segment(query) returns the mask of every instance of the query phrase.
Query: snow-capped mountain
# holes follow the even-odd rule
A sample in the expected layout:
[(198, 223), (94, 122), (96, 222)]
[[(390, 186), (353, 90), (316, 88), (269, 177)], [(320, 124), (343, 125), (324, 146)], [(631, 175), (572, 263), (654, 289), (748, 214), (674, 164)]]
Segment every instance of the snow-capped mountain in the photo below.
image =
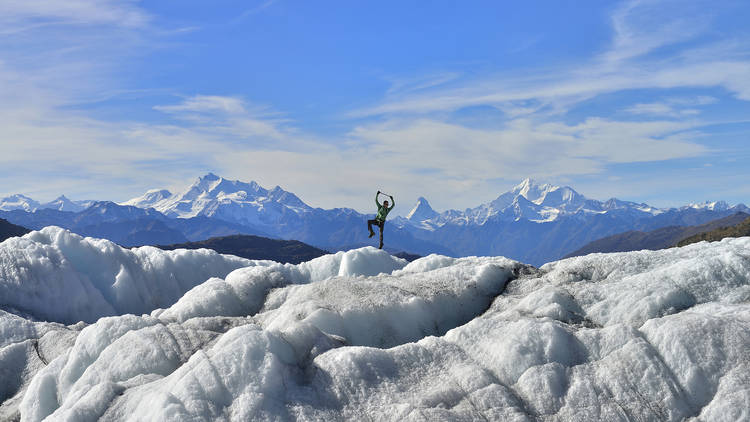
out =
[(500, 255), (512, 257), (536, 265), (561, 258), (563, 249), (573, 251), (594, 240), (631, 230), (652, 230), (663, 227), (697, 225), (737, 213), (750, 211), (743, 203), (732, 207), (722, 201), (693, 204), (679, 208), (661, 209), (642, 203), (624, 201), (614, 198), (604, 201), (587, 198), (570, 187), (538, 183), (530, 179), (526, 179), (509, 191), (502, 194), (492, 201), (463, 211), (449, 210), (439, 213), (432, 210), (426, 199), (421, 198), (408, 218), (394, 218), (394, 224), (405, 229), (418, 238), (442, 245), (460, 256), (473, 255)]
[(706, 201), (702, 203), (693, 203), (681, 208), (687, 209), (688, 208), (697, 209), (701, 209), (717, 211), (723, 211), (731, 208), (727, 202), (723, 201), (716, 201), (712, 202), (710, 201)]
[(53, 209), (61, 211), (66, 211), (77, 212), (82, 211), (92, 205), (98, 201), (90, 200), (73, 201), (62, 195), (54, 200), (40, 205), (38, 209)]
[[(555, 221), (559, 218), (579, 214), (603, 214), (615, 209), (632, 211), (644, 215), (654, 215), (661, 214), (662, 210), (642, 204), (618, 200), (614, 198), (604, 202), (589, 199), (567, 186), (560, 187), (548, 184), (540, 184), (531, 179), (527, 178), (508, 192), (502, 194), (492, 201), (464, 211), (450, 210), (439, 214), (435, 212), (419, 214), (414, 216), (406, 217), (410, 222), (422, 226), (432, 227), (447, 224), (466, 224), (483, 225), (491, 218), (508, 221), (526, 220), (539, 223)], [(424, 198), (420, 198), (415, 210), (419, 208), (421, 203), (428, 203)]]
[(151, 190), (142, 196), (122, 203), (122, 205), (131, 205), (143, 208), (153, 208), (170, 217), (187, 218), (199, 216), (213, 217), (236, 223), (262, 226), (277, 224), (283, 219), (285, 213), (291, 212), (299, 214), (313, 210), (293, 194), (277, 186), (269, 191), (255, 182), (246, 183), (236, 180), (229, 180), (210, 173), (199, 178), (183, 192), (173, 194), (166, 190)]
[(41, 203), (21, 194), (16, 194), (0, 199), (0, 211), (22, 210), (28, 212), (33, 212), (42, 209), (52, 209), (62, 211), (80, 212), (95, 202), (91, 200), (73, 201), (62, 195), (52, 201), (45, 203)]
[(134, 206), (140, 208), (153, 208), (157, 204), (173, 196), (173, 194), (169, 191), (165, 189), (153, 189), (148, 191), (140, 197), (134, 198), (120, 204), (122, 205), (129, 206)]
[[(647, 204), (624, 201), (614, 198), (604, 201), (587, 198), (570, 187), (544, 184), (528, 179), (489, 202), (473, 208), (436, 212), (425, 198), (420, 197), (407, 217), (392, 217), (386, 227), (386, 247), (421, 254), (439, 253), (456, 256), (505, 256), (538, 265), (560, 258), (594, 240), (632, 230), (649, 231), (663, 227), (699, 225), (749, 209), (741, 204), (732, 207), (722, 201), (688, 205), (680, 208), (658, 209)], [(192, 241), (203, 240), (211, 235), (252, 234), (301, 241), (325, 250), (343, 250), (370, 244), (365, 223), (369, 216), (347, 208), (322, 209), (310, 207), (294, 194), (278, 187), (269, 190), (256, 183), (231, 180), (210, 173), (199, 178), (184, 190), (176, 193), (161, 189), (153, 190), (123, 203), (100, 202), (76, 213), (46, 209), (29, 198), (18, 195), (7, 199), (6, 207), (16, 207), (15, 211), (0, 211), (0, 216), (15, 224), (35, 230), (53, 224), (84, 234), (110, 238), (125, 245), (144, 244), (145, 239), (177, 239), (180, 235)], [(62, 196), (55, 208), (70, 206)], [(154, 238), (146, 232), (153, 229), (161, 233)]]
[(434, 211), (428, 202), (424, 197), (419, 197), (417, 203), (411, 211), (406, 215), (406, 219), (414, 221), (420, 222), (424, 220), (429, 220), (439, 215)]
[(0, 199), (0, 210), (4, 211), (21, 210), (28, 212), (32, 212), (40, 207), (40, 203), (24, 195), (20, 194), (15, 194), (10, 196)]
[[(173, 194), (165, 190), (152, 190), (141, 196), (122, 203), (121, 206), (136, 206), (142, 208), (153, 208), (167, 216), (179, 220), (199, 217), (228, 222), (250, 228), (255, 232), (283, 239), (294, 239), (328, 250), (346, 249), (367, 244), (367, 231), (363, 223), (368, 217), (349, 208), (336, 208), (328, 210), (312, 208), (295, 195), (278, 186), (269, 190), (254, 182), (249, 183), (227, 179), (210, 173), (199, 178), (183, 191)], [(402, 250), (429, 251), (449, 253), (448, 249), (428, 241), (418, 240), (405, 229), (392, 226), (389, 234), (393, 246)]]

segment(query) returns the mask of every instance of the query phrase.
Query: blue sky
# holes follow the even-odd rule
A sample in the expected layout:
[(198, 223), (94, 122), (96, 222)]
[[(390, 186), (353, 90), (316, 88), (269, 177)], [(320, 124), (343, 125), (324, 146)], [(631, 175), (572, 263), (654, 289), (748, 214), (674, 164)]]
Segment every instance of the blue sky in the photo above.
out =
[(375, 189), (394, 193), (401, 215), (422, 195), (438, 210), (471, 207), (491, 200), (526, 177), (569, 186), (594, 199), (616, 197), (665, 207), (717, 199), (750, 203), (750, 145), (750, 5), (745, 1), (631, 1), (427, 2), (155, 1), (32, 0), (0, 3), (0, 196), (20, 192), (44, 201), (63, 193), (75, 199), (94, 198), (122, 201), (155, 187), (178, 190), (209, 171), (234, 179), (254, 180), (267, 187), (281, 185), (315, 207), (350, 207), (369, 212)]

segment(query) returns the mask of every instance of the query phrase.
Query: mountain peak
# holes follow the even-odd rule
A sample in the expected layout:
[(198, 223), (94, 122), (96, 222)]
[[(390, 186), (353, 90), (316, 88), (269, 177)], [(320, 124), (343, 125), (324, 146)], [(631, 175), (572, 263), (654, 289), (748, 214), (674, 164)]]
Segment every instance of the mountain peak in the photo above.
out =
[(199, 178), (200, 181), (213, 181), (218, 180), (223, 178), (215, 174), (211, 172), (210, 172), (205, 175), (200, 177)]
[(153, 195), (155, 194), (168, 196), (172, 194), (169, 190), (165, 189), (151, 189), (146, 192), (147, 196), (149, 194)]
[(559, 187), (548, 184), (542, 184), (531, 178), (526, 178), (519, 184), (510, 191), (516, 194), (522, 196), (528, 200), (534, 202), (541, 199), (549, 192), (559, 189)]
[(522, 181), (522, 182), (517, 185), (516, 185), (514, 190), (520, 190), (525, 188), (527, 189), (530, 187), (534, 186), (538, 186), (539, 184), (535, 179), (528, 177)]
[(61, 195), (54, 200), (47, 203), (40, 205), (39, 209), (55, 209), (61, 211), (68, 211), (77, 212), (82, 210), (86, 208), (83, 201), (76, 202), (71, 200), (64, 195)]
[(533, 178), (527, 177), (512, 189), (515, 191), (519, 191), (532, 189), (539, 188), (549, 187), (552, 185), (545, 183), (541, 183)]
[(310, 207), (294, 194), (290, 192), (285, 190), (278, 185), (268, 192), (268, 198), (274, 201), (287, 206), (303, 208), (308, 208)]
[(697, 209), (702, 209), (714, 211), (723, 211), (729, 209), (730, 207), (728, 203), (724, 201), (706, 201), (702, 203), (691, 203), (686, 207)]
[(40, 205), (38, 202), (22, 194), (15, 194), (4, 198), (0, 198), (0, 210), (4, 211), (8, 211), (12, 210), (19, 209), (29, 212), (36, 210)]
[(427, 200), (423, 197), (418, 197), (417, 203), (411, 211), (407, 214), (406, 218), (412, 221), (420, 221), (427, 220), (433, 218), (439, 214), (434, 211)]
[(29, 201), (33, 201), (33, 199), (25, 195), (18, 193), (16, 194), (11, 195), (8, 197), (4, 198), (4, 199), (23, 200)]

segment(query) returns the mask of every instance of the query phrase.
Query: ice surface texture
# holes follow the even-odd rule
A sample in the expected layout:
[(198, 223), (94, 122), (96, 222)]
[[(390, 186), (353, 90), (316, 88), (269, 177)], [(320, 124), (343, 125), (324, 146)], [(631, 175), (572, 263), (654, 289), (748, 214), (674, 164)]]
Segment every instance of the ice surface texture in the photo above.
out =
[(92, 322), (103, 316), (147, 313), (158, 307), (166, 307), (174, 303), (188, 290), (213, 276), (224, 276), (235, 269), (260, 263), (207, 250), (187, 250), (165, 251), (152, 247), (125, 249), (107, 240), (82, 237), (57, 227), (48, 227), (19, 238), (10, 238), (0, 244), (0, 307), (15, 310), (38, 319), (68, 323), (81, 321)]
[(0, 416), (19, 411), (21, 420), (128, 420), (137, 421), (228, 420), (479, 420), (557, 421), (640, 420), (749, 420), (750, 398), (750, 237), (676, 249), (585, 256), (552, 263), (536, 271), (504, 258), (451, 258), (433, 255), (408, 264), (372, 247), (340, 253), (297, 265), (267, 263), (242, 268), (194, 287), (171, 306), (140, 316), (129, 315), (106, 317), (93, 324), (70, 326), (32, 321), (6, 313), (0, 314), (0, 370), (15, 380), (6, 390)]

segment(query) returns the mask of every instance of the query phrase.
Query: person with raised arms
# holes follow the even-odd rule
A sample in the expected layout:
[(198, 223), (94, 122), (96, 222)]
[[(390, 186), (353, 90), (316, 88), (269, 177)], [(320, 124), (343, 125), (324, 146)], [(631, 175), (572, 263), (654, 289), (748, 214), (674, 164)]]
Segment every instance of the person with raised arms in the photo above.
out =
[[(388, 213), (392, 210), (395, 205), (395, 201), (392, 195), (388, 195), (378, 190), (376, 194), (375, 200), (378, 210), (375, 218), (367, 221), (368, 225), (369, 235), (371, 239), (375, 234), (372, 227), (373, 223), (380, 228), (379, 248), (383, 249), (383, 236), (384, 224)], [(385, 200), (382, 205), (379, 201), (379, 195), (388, 196), (391, 200), (390, 208), (388, 200)]]

